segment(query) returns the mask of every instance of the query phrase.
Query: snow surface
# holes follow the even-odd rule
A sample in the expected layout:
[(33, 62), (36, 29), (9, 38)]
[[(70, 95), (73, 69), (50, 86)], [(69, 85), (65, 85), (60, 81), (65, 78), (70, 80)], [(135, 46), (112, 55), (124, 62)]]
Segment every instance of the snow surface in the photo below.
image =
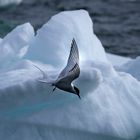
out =
[(131, 60), (131, 58), (127, 57), (120, 56), (113, 54), (106, 53), (107, 58), (112, 64), (112, 65), (116, 66), (120, 66), (119, 67), (124, 64)]
[(0, 41), (0, 54), (1, 52), (0, 59), (0, 70), (2, 69), (6, 69), (16, 61), (18, 61), (19, 58), (23, 56), (25, 51), (27, 47), (33, 39), (34, 37), (34, 30), (30, 23), (26, 23), (17, 27), (11, 32), (6, 36), (4, 37), (2, 41)]
[[(93, 28), (92, 22), (87, 12), (83, 10), (76, 11), (72, 11), (62, 12), (52, 17), (49, 22), (40, 29), (35, 37), (33, 29), (30, 24), (24, 24), (13, 31), (3, 39), (0, 45), (0, 52), (3, 57), (0, 57), (0, 129), (0, 139), (11, 140), (28, 140), (47, 140), (45, 139), (53, 140), (57, 139), (78, 140), (94, 139), (99, 140), (105, 139), (110, 140), (134, 139), (139, 137), (140, 133), (140, 114), (139, 110), (140, 106), (140, 83), (137, 78), (139, 74), (139, 58), (130, 61), (126, 58), (121, 59), (121, 57), (110, 55), (108, 59), (100, 41), (93, 32), (92, 26)], [(71, 40), (74, 36), (78, 45), (80, 57), (80, 65), (81, 73), (79, 78), (75, 82), (81, 92), (81, 100), (75, 95), (61, 91), (58, 88), (53, 94), (51, 86), (37, 82), (37, 79), (42, 77), (40, 71), (33, 66), (33, 62), (42, 69), (52, 78), (56, 78), (58, 74), (66, 64), (70, 49)], [(120, 65), (116, 62), (117, 58), (127, 63)], [(133, 67), (137, 65), (137, 70)], [(8, 46), (5, 50), (4, 46)], [(134, 71), (137, 75), (134, 76)], [(111, 59), (115, 61), (110, 62)]]
[(23, 1), (21, 0), (0, 0), (0, 6), (6, 6), (12, 4), (19, 4)]
[[(67, 56), (69, 55), (70, 46), (72, 38), (74, 37), (79, 47), (80, 55), (80, 59), (81, 61), (90, 60), (97, 60), (105, 62), (107, 62), (107, 60), (101, 43), (94, 33), (93, 32), (93, 26), (92, 21), (89, 17), (88, 13), (84, 11), (80, 12), (80, 14), (79, 15), (76, 11), (72, 11), (70, 12), (62, 12), (62, 13), (52, 17), (50, 21), (46, 24), (39, 30), (38, 29), (37, 35), (34, 41), (31, 46), (30, 46), (25, 58), (32, 60), (35, 60), (52, 65), (56, 67), (65, 66), (67, 60)], [(97, 47), (92, 47), (95, 46)]]
[(131, 60), (129, 61), (117, 69), (120, 69), (118, 70), (123, 71), (129, 73), (138, 80), (140, 81), (140, 68), (139, 70), (140, 66), (140, 57), (135, 58), (137, 59)]

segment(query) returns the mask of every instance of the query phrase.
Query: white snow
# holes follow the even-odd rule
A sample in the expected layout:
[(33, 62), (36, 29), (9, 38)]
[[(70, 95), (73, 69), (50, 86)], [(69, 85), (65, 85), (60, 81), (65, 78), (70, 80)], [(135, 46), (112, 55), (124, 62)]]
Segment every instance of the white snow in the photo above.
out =
[(108, 59), (112, 64), (112, 65), (116, 66), (120, 66), (119, 67), (124, 64), (128, 62), (128, 61), (132, 59), (128, 57), (119, 56), (114, 54), (112, 54), (106, 53)]
[(135, 58), (137, 59), (131, 60), (129, 61), (117, 69), (120, 69), (118, 70), (123, 71), (129, 73), (138, 80), (140, 81), (140, 57)]
[(0, 0), (0, 6), (6, 6), (12, 4), (19, 4), (23, 1), (21, 0)]
[[(140, 68), (139, 63), (139, 57), (135, 60), (131, 60), (117, 56), (106, 54), (101, 44), (101, 43), (93, 32), (91, 19), (86, 11), (83, 10), (73, 11), (62, 12), (56, 15), (38, 31), (36, 36), (34, 38), (34, 32), (31, 25), (27, 24), (17, 27), (22, 29), (27, 28), (24, 33), (23, 30), (17, 30), (17, 32), (12, 32), (1, 41), (9, 44), (8, 51), (1, 51), (2, 46), (0, 43), (0, 54), (5, 57), (0, 57), (1, 65), (5, 66), (0, 68), (0, 139), (11, 140), (28, 140), (44, 140), (48, 139), (53, 140), (58, 139), (63, 140), (79, 140), (92, 139), (101, 140), (105, 139), (110, 140), (134, 139), (139, 137), (140, 133), (140, 114), (139, 110), (140, 106), (140, 82), (138, 81)], [(40, 71), (31, 64), (34, 63), (45, 71), (50, 77), (55, 78), (66, 64), (70, 49), (71, 40), (74, 37), (78, 45), (80, 57), (80, 66), (81, 70), (80, 77), (74, 82), (80, 90), (82, 99), (81, 100), (75, 95), (61, 91), (58, 88), (53, 94), (51, 86), (37, 82), (37, 79), (42, 77)], [(21, 36), (17, 39), (18, 32)], [(6, 67), (5, 62), (7, 63)]]
[(50, 64), (56, 67), (57, 66), (65, 66), (67, 60), (67, 56), (69, 55), (71, 41), (73, 37), (75, 38), (79, 47), (80, 55), (80, 62), (87, 60), (99, 60), (104, 62), (108, 62), (107, 61), (101, 42), (98, 39), (93, 32), (93, 25), (91, 20), (89, 17), (88, 13), (85, 11), (81, 11), (80, 14), (76, 11), (73, 11), (69, 12), (62, 12), (59, 14), (52, 17), (50, 21), (46, 24), (39, 30), (38, 29), (37, 35), (34, 41), (31, 46), (30, 46), (25, 58), (32, 60), (35, 60), (40, 61), (44, 63)]
[(1, 52), (0, 59), (0, 68), (6, 68), (13, 63), (18, 60), (19, 57), (24, 55), (25, 46), (26, 47), (27, 47), (33, 39), (34, 37), (34, 30), (30, 23), (26, 23), (22, 25), (21, 25), (16, 28), (6, 36), (3, 39), (0, 44), (0, 54)]

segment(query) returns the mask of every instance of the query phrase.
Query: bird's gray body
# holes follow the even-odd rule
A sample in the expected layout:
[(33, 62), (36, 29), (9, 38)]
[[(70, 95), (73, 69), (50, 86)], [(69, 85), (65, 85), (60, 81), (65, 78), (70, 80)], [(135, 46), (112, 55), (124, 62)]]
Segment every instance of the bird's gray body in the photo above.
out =
[(72, 81), (79, 77), (80, 71), (79, 66), (77, 63), (71, 71), (69, 71), (69, 74), (61, 78), (61, 77), (57, 79), (59, 80), (55, 80), (57, 81), (53, 83), (54, 85), (55, 86), (60, 89), (61, 89), (65, 91), (71, 92), (75, 94), (74, 84), (73, 86)]
[(36, 67), (43, 73), (44, 77), (42, 80), (38, 80), (41, 82), (48, 83), (55, 87), (53, 91), (57, 88), (58, 88), (65, 91), (72, 93), (73, 93), (79, 96), (80, 99), (79, 90), (79, 89), (72, 84), (73, 80), (74, 80), (79, 77), (80, 73), (79, 60), (79, 54), (77, 45), (75, 40), (73, 39), (72, 41), (71, 48), (67, 64), (66, 66), (59, 75), (57, 79), (56, 80), (51, 82), (47, 81), (45, 74), (41, 69), (36, 66), (34, 67)]

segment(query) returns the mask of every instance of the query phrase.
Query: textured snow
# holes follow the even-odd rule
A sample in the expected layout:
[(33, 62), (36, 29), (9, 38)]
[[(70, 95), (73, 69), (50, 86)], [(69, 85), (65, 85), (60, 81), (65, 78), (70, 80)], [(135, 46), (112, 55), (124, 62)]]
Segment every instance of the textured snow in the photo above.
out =
[(113, 65), (118, 67), (119, 65), (119, 67), (124, 64), (131, 60), (131, 58), (127, 57), (120, 56), (113, 54), (106, 53), (106, 55), (108, 59), (112, 64)]
[[(91, 19), (86, 11), (83, 10), (73, 11), (62, 12), (52, 17), (49, 22), (44, 25), (37, 33), (38, 34), (34, 37), (33, 27), (28, 23), (18, 27), (16, 32), (13, 31), (3, 39), (0, 45), (0, 52), (3, 57), (0, 57), (0, 83), (0, 139), (11, 140), (24, 140), (28, 139), (32, 140), (44, 140), (49, 139), (53, 140), (58, 139), (71, 139), (79, 140), (92, 139), (101, 140), (105, 139), (110, 140), (134, 139), (139, 137), (140, 131), (140, 115), (139, 111), (140, 105), (140, 82), (138, 81), (140, 68), (139, 63), (139, 58), (131, 60), (117, 56), (106, 54), (99, 40), (93, 32)], [(71, 40), (74, 37), (78, 45), (80, 57), (80, 63), (81, 73), (79, 78), (75, 82), (76, 86), (80, 88), (82, 100), (73, 94), (67, 93), (58, 89), (52, 93), (52, 88), (48, 85), (38, 82), (37, 79), (42, 77), (42, 73), (32, 65), (34, 63), (42, 69), (52, 78), (56, 78), (60, 71), (66, 64), (70, 49)], [(8, 51), (1, 51), (5, 43), (9, 44), (7, 48)]]
[(129, 61), (120, 67), (119, 68), (120, 71), (123, 71), (129, 73), (138, 80), (140, 81), (140, 57), (135, 58), (137, 59), (131, 60)]
[(30, 43), (33, 40), (34, 36), (34, 30), (30, 23), (26, 23), (17, 27), (11, 32), (6, 36), (3, 39), (0, 43), (0, 54), (1, 52), (0, 59), (0, 66), (1, 70), (3, 68), (8, 69), (6, 68), (10, 66), (11, 65), (16, 61), (18, 61), (18, 57), (19, 58), (24, 55), (25, 49)]
[(90, 60), (97, 60), (105, 62), (107, 62), (107, 60), (101, 43), (94, 33), (93, 32), (93, 26), (92, 21), (89, 17), (88, 13), (84, 11), (80, 12), (80, 14), (75, 11), (70, 11), (72, 12), (63, 12), (59, 14), (52, 17), (50, 21), (46, 24), (39, 30), (38, 29), (37, 35), (34, 41), (30, 47), (29, 50), (26, 55), (25, 58), (32, 60), (38, 60), (44, 63), (50, 64), (56, 67), (56, 66), (59, 67), (66, 64), (67, 58), (69, 54), (70, 46), (72, 38), (74, 37), (79, 47), (80, 55), (80, 59), (81, 61)]

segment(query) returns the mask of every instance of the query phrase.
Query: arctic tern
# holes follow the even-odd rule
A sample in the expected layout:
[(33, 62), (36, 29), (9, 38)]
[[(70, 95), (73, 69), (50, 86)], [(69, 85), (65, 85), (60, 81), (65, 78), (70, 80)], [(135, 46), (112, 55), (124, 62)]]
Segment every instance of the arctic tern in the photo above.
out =
[(80, 90), (75, 86), (74, 85), (72, 82), (79, 77), (80, 73), (79, 60), (79, 53), (77, 45), (75, 39), (73, 39), (71, 44), (71, 48), (69, 56), (66, 67), (63, 69), (56, 80), (52, 82), (48, 81), (47, 81), (45, 72), (38, 67), (39, 66), (33, 65), (42, 72), (44, 78), (37, 81), (42, 82), (47, 84), (51, 84), (51, 86), (55, 86), (54, 87), (53, 91), (55, 91), (56, 88), (60, 89), (64, 91), (72, 93), (78, 95), (78, 96), (81, 100), (80, 94)]

